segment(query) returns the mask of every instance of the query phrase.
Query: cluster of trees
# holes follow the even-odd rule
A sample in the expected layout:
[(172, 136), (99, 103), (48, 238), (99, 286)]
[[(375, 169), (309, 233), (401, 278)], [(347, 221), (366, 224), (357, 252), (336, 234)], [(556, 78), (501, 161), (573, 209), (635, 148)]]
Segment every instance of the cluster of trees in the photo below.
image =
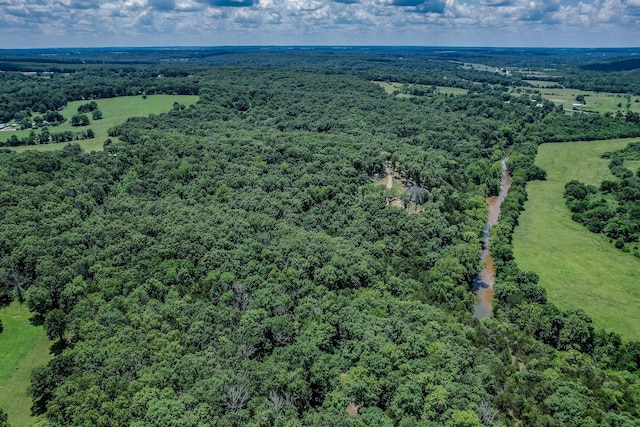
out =
[(599, 188), (574, 180), (566, 184), (564, 195), (568, 207), (573, 212), (572, 219), (584, 225), (592, 232), (604, 234), (612, 240), (617, 248), (630, 252), (640, 257), (640, 172), (635, 173), (624, 165), (624, 160), (640, 160), (640, 143), (632, 143), (625, 148), (613, 153), (606, 153), (602, 156), (611, 159), (609, 167), (613, 175), (619, 179), (617, 181), (605, 180), (601, 183)]
[(98, 105), (95, 101), (91, 101), (91, 102), (83, 104), (80, 105), (77, 109), (78, 113), (83, 114), (89, 113), (94, 111), (98, 109)]
[(27, 137), (21, 138), (14, 134), (7, 140), (3, 142), (0, 142), (0, 147), (13, 147), (27, 145), (33, 145), (74, 141), (95, 138), (95, 132), (90, 128), (76, 132), (70, 130), (59, 132), (50, 132), (49, 128), (45, 126), (37, 134), (33, 129)]
[(82, 104), (77, 108), (78, 114), (72, 117), (72, 124), (75, 117), (80, 126), (89, 124), (88, 116), (87, 118), (86, 114), (91, 112), (93, 120), (98, 120), (103, 118), (103, 114), (101, 110), (98, 109), (98, 105), (94, 100), (88, 103)]
[(90, 124), (89, 117), (85, 114), (77, 114), (71, 117), (71, 125), (74, 126), (85, 126)]
[(600, 71), (577, 70), (557, 80), (562, 86), (589, 91), (602, 92), (625, 93), (630, 93), (634, 95), (640, 95), (640, 86), (634, 73), (624, 72)]
[(557, 106), (553, 114), (544, 121), (533, 124), (529, 130), (532, 137), (547, 142), (594, 140), (640, 136), (640, 114), (629, 111), (625, 113), (619, 112), (615, 114), (607, 113), (603, 115), (595, 113), (580, 113), (566, 114), (561, 106)]
[[(510, 238), (526, 196), (524, 182), (545, 176), (533, 163), (538, 143), (544, 140), (539, 124), (557, 119), (553, 105), (533, 106), (528, 95), (513, 95), (490, 85), (475, 85), (466, 97), (436, 95), (398, 100), (360, 76), (361, 70), (376, 70), (368, 60), (351, 56), (353, 72), (338, 73), (330, 62), (324, 71), (295, 69), (294, 65), (210, 70), (198, 75), (200, 102), (196, 107), (173, 109), (164, 115), (131, 119), (109, 132), (121, 142), (110, 142), (103, 153), (85, 153), (73, 143), (59, 152), (0, 152), (0, 301), (24, 300), (59, 350), (50, 363), (32, 374), (33, 411), (57, 425), (347, 425), (415, 426), (548, 425), (639, 425), (640, 346), (595, 329), (583, 312), (563, 312), (550, 305), (534, 274), (519, 271), (513, 260)], [(492, 231), (492, 245), (501, 281), (496, 288), (496, 317), (479, 322), (470, 315), (474, 301), (469, 287), (480, 268), (480, 239), (486, 216), (485, 197), (498, 191), (500, 163), (508, 147), (513, 184), (498, 227)], [(413, 215), (386, 204), (384, 189), (374, 185), (374, 177), (385, 174), (385, 162), (422, 189), (422, 214)], [(584, 123), (570, 121), (568, 125), (584, 131)], [(599, 132), (598, 123), (585, 126), (588, 132)]]
[(65, 122), (67, 120), (57, 111), (48, 111), (43, 114), (34, 116), (30, 115), (24, 116), (18, 123), (22, 129), (38, 128), (45, 126), (56, 126)]

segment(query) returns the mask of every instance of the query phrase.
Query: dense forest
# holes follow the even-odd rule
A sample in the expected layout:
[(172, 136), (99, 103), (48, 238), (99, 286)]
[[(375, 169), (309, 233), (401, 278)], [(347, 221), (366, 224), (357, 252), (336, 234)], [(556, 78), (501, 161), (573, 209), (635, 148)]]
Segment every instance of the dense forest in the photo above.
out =
[[(118, 79), (109, 66), (85, 65), (77, 74), (46, 79), (59, 104), (71, 99), (102, 76), (115, 87), (139, 95), (152, 91), (199, 93), (198, 105), (156, 116), (133, 118), (113, 130), (103, 152), (86, 153), (76, 143), (54, 152), (0, 150), (0, 301), (23, 300), (54, 342), (55, 357), (32, 375), (33, 414), (45, 414), (48, 425), (219, 426), (482, 426), (505, 425), (578, 426), (640, 426), (640, 343), (622, 341), (618, 335), (597, 329), (583, 311), (561, 311), (548, 301), (535, 273), (520, 271), (512, 258), (511, 236), (526, 197), (525, 182), (546, 177), (533, 163), (538, 144), (550, 140), (640, 135), (640, 124), (628, 115), (565, 115), (549, 102), (532, 106), (531, 94), (511, 94), (499, 81), (488, 85), (482, 78), (511, 79), (505, 76), (458, 69), (469, 94), (456, 96), (436, 93), (405, 99), (388, 95), (370, 79), (437, 85), (455, 64), (415, 56), (410, 67), (364, 53), (291, 55), (287, 64), (281, 52), (244, 64), (179, 65), (184, 74), (158, 79), (157, 64), (136, 64)], [(508, 151), (513, 184), (491, 239), (498, 275), (493, 318), (474, 319), (471, 284), (480, 268), (481, 237), (486, 217), (485, 197), (498, 192), (500, 163)], [(386, 189), (375, 182), (385, 175), (385, 164), (421, 189), (422, 212), (416, 215), (387, 203)], [(58, 103), (39, 107), (27, 94), (5, 108), (5, 114), (58, 109)], [(21, 79), (9, 72), (2, 75), (10, 85)], [(420, 62), (424, 67), (418, 81), (410, 80)], [(116, 89), (108, 95), (89, 92), (83, 98), (120, 95)]]

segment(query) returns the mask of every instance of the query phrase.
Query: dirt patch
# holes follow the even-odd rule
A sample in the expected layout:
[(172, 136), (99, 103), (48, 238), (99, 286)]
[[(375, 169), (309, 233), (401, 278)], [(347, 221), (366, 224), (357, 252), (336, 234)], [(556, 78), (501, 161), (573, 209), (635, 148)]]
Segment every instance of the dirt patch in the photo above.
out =
[(358, 412), (362, 405), (358, 405), (353, 402), (350, 402), (345, 411), (348, 415), (353, 416), (359, 415), (358, 414)]

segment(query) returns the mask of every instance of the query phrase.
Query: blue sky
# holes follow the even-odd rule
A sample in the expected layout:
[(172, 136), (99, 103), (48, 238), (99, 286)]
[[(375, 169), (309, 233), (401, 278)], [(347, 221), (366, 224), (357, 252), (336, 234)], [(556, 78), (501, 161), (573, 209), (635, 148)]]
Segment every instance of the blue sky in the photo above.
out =
[(640, 46), (640, 0), (114, 0), (0, 0), (0, 48), (132, 46), (161, 46), (290, 45), (369, 45), (478, 46), (619, 47)]

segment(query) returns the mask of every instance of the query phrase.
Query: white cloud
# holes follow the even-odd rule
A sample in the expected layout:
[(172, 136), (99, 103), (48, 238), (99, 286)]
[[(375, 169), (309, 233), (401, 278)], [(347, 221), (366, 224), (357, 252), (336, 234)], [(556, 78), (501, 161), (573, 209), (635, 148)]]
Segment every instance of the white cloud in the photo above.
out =
[[(0, 0), (0, 39), (21, 47), (86, 45), (193, 44), (216, 44), (223, 40), (228, 44), (285, 44), (326, 43), (351, 44), (404, 43), (434, 44), (433, 40), (454, 40), (466, 45), (493, 44), (506, 39), (509, 45), (531, 45), (537, 41), (530, 38), (531, 31), (562, 34), (567, 31), (582, 31), (598, 42), (625, 40), (633, 45), (640, 37), (640, 0), (484, 0), (114, 0)], [(615, 23), (617, 32), (625, 33), (625, 38), (612, 38), (611, 27)], [(506, 32), (500, 39), (494, 35), (496, 31)], [(556, 44), (563, 45), (563, 39), (558, 36)], [(16, 27), (26, 30), (16, 34)]]

